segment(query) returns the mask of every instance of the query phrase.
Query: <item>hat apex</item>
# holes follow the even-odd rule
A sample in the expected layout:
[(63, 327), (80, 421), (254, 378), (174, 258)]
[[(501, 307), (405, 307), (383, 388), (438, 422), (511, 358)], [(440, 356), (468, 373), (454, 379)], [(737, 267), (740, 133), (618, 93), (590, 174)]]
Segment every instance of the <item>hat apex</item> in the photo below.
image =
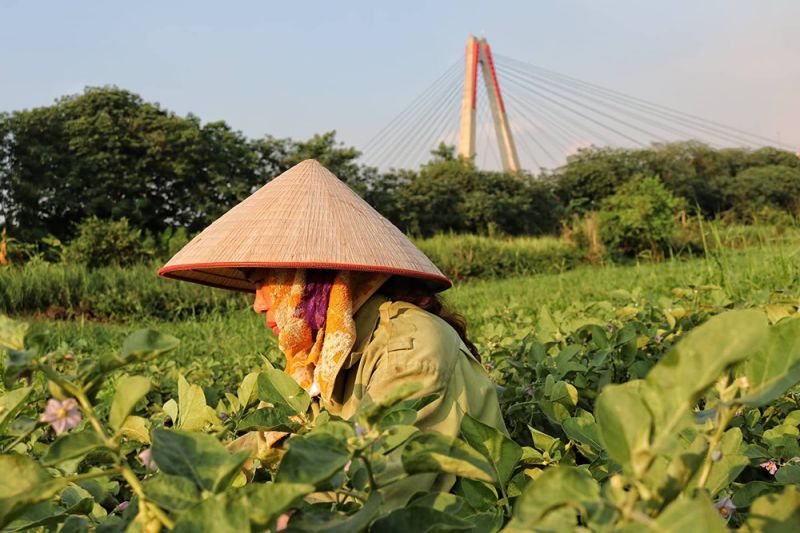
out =
[(272, 180), (217, 219), (187, 244), (159, 270), (159, 275), (233, 290), (254, 291), (256, 286), (245, 277), (249, 269), (278, 268), (317, 268), (381, 272), (426, 280), (434, 290), (444, 290), (452, 284), (433, 263), (397, 228), (316, 160), (307, 158)]

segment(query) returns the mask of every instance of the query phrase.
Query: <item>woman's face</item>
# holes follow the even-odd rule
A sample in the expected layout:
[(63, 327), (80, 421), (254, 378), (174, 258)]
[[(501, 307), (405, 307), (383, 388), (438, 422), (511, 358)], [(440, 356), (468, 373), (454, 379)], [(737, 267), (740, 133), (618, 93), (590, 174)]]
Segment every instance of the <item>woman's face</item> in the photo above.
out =
[(271, 329), (276, 336), (279, 332), (272, 310), (272, 300), (270, 292), (264, 288), (262, 283), (259, 283), (255, 292), (255, 298), (253, 306), (255, 312), (260, 314), (262, 313), (266, 313), (266, 326)]

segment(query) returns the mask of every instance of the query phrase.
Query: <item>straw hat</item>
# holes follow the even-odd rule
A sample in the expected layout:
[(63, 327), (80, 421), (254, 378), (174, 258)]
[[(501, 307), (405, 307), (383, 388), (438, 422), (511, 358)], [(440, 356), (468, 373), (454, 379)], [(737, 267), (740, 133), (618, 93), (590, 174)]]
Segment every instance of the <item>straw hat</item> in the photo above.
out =
[(220, 217), (182, 248), (159, 272), (161, 276), (235, 290), (254, 291), (256, 286), (246, 278), (249, 268), (324, 268), (391, 273), (426, 280), (433, 290), (444, 290), (452, 284), (441, 272), (400, 230), (376, 211), (333, 174), (314, 159), (301, 162), (274, 179)]

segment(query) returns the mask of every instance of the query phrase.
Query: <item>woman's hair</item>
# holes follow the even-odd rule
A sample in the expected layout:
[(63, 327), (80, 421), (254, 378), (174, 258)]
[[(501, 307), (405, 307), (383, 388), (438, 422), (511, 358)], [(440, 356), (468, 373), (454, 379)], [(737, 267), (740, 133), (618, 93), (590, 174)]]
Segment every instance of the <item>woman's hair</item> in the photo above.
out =
[(423, 281), (400, 276), (393, 276), (382, 285), (378, 292), (386, 296), (393, 301), (404, 301), (415, 305), (439, 317), (449, 324), (458, 334), (476, 360), (480, 361), (480, 356), (477, 347), (468, 339), (466, 321), (463, 316), (449, 309), (434, 291)]

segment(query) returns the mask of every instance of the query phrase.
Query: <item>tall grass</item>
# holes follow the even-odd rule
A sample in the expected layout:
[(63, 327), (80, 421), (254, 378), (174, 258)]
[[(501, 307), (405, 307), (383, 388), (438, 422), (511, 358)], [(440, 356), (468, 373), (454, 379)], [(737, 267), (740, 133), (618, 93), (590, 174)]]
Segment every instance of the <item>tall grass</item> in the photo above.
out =
[[(180, 320), (230, 312), (247, 307), (250, 300), (248, 295), (160, 278), (156, 275), (158, 264), (147, 264), (128, 267), (108, 267), (91, 270), (83, 266), (32, 261), (22, 266), (0, 267), (0, 312), (12, 315), (41, 313), (50, 318), (71, 318), (82, 316), (93, 319), (120, 321), (139, 321), (143, 319)], [(551, 237), (492, 238), (468, 235), (443, 235), (415, 242), (458, 286), (468, 281), (514, 278), (508, 285), (520, 288), (524, 298), (536, 300), (541, 292), (553, 293), (569, 277), (551, 277), (577, 268), (579, 272), (570, 284), (583, 284), (586, 279), (611, 279), (612, 283), (625, 284), (630, 280), (617, 277), (613, 265), (604, 267), (585, 266), (587, 253), (567, 240)], [(724, 227), (704, 225), (699, 231), (704, 246), (698, 246), (696, 256), (706, 258), (701, 262), (708, 278), (721, 285), (729, 282), (733, 286), (752, 285), (748, 279), (757, 277), (761, 265), (726, 266), (725, 262), (741, 261), (730, 248), (749, 245), (752, 253), (743, 254), (750, 261), (769, 261), (768, 269), (784, 265), (789, 273), (800, 258), (791, 255), (800, 242), (800, 234), (797, 230), (772, 227)], [(662, 272), (676, 268), (685, 259), (675, 259), (662, 269), (654, 266), (655, 270)], [(541, 279), (544, 285), (529, 290), (526, 286), (534, 282), (515, 279)], [(777, 249), (784, 250), (781, 255), (775, 255)], [(604, 281), (600, 286), (609, 287)]]
[(550, 236), (532, 237), (496, 238), (482, 236), (445, 234), (426, 239), (416, 240), (415, 244), (449, 277), (456, 281), (476, 279), (488, 279), (561, 272), (586, 262), (585, 253), (567, 240)]

